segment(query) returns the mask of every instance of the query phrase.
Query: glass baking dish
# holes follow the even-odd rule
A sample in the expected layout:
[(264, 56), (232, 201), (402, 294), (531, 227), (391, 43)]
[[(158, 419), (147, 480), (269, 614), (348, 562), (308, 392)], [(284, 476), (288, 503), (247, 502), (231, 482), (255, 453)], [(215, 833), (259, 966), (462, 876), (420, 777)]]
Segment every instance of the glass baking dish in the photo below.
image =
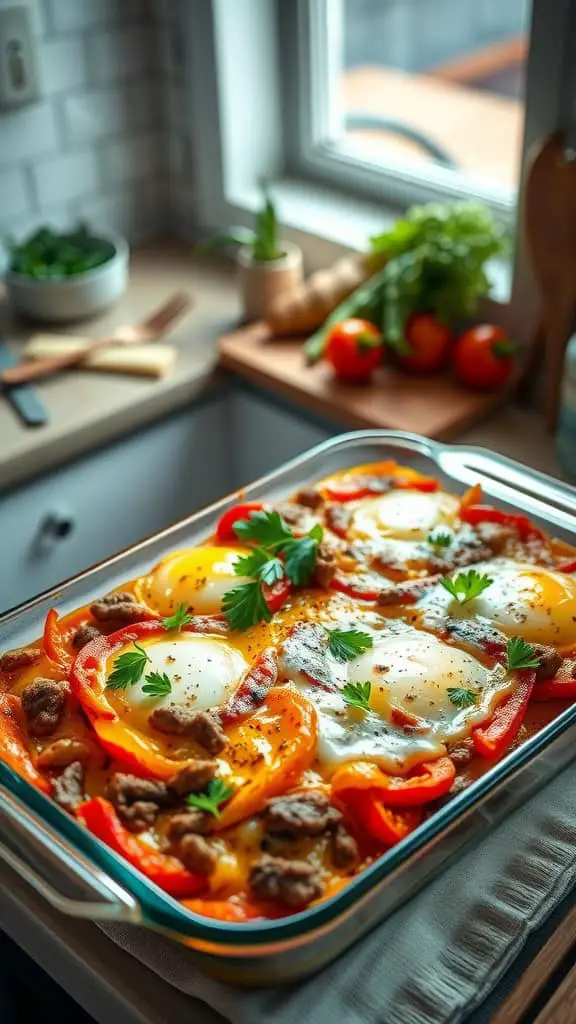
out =
[[(287, 983), (323, 967), (399, 907), (454, 858), (573, 760), (576, 755), (576, 703), (482, 776), (331, 899), (285, 919), (232, 925), (204, 918), (190, 912), (160, 890), (0, 761), (0, 858), (62, 912), (87, 919), (128, 922), (161, 932), (187, 946), (191, 956), (207, 973), (244, 986)], [(459, 492), (479, 481), (485, 493), (507, 509), (524, 511), (560, 540), (576, 543), (576, 507), (573, 488), (483, 449), (443, 445), (414, 435), (388, 431), (357, 431), (328, 440), (243, 490), (245, 498), (279, 500), (306, 484), (341, 469), (390, 457), (438, 477), (447, 488)], [(22, 645), (39, 636), (47, 610), (55, 606), (61, 615), (145, 571), (171, 550), (199, 542), (212, 532), (218, 516), (238, 498), (233, 494), (0, 618), (0, 650)]]

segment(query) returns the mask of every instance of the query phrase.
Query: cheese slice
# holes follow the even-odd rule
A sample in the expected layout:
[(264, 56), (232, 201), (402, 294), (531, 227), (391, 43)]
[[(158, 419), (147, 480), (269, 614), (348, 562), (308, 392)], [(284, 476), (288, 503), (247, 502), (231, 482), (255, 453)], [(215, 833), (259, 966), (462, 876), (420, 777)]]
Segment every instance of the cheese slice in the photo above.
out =
[[(116, 372), (155, 377), (162, 377), (173, 367), (177, 356), (177, 349), (173, 346), (153, 343), (146, 344), (114, 345), (97, 350), (80, 364), (83, 369), (91, 369), (110, 372)], [(40, 333), (31, 337), (25, 347), (26, 358), (36, 359), (62, 355), (80, 348), (89, 349), (91, 342), (84, 337), (64, 336)]]

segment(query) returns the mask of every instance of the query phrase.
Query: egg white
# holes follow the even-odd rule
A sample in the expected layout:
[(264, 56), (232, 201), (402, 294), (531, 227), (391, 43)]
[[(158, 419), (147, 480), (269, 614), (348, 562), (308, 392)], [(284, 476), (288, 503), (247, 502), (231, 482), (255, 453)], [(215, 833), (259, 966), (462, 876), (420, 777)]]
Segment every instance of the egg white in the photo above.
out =
[(453, 496), (440, 491), (428, 493), (415, 490), (394, 490), (375, 498), (363, 499), (355, 509), (349, 535), (364, 538), (391, 537), (406, 541), (425, 540), (431, 531), (439, 525), (451, 522), (456, 518), (459, 507), (458, 500)]
[[(470, 735), (472, 729), (491, 717), (494, 706), (516, 685), (501, 666), (489, 669), (470, 654), (448, 645), (433, 635), (396, 622), (394, 627), (375, 635), (372, 648), (348, 663), (338, 663), (330, 656), (332, 690), (310, 682), (306, 675), (292, 670), (289, 663), (283, 662), (282, 670), (315, 707), (318, 717), (318, 760), (326, 767), (357, 759), (376, 761), (389, 772), (402, 773), (425, 760), (445, 753), (445, 743)], [(349, 706), (340, 693), (346, 682), (361, 683), (371, 682), (370, 710), (366, 712)], [(460, 709), (449, 697), (448, 688), (474, 690), (476, 704)], [(393, 707), (419, 719), (418, 728), (398, 725), (393, 719)]]
[[(236, 688), (248, 665), (241, 653), (223, 638), (189, 633), (171, 634), (165, 639), (147, 641), (140, 645), (145, 651), (148, 658), (142, 677), (138, 682), (122, 691), (122, 698), (131, 710), (148, 714), (155, 708), (170, 705), (177, 705), (196, 710), (210, 709), (224, 704)], [(152, 672), (168, 675), (172, 691), (163, 697), (153, 697), (143, 691), (147, 676)], [(116, 652), (108, 667), (108, 675), (112, 670), (120, 652)], [(126, 648), (126, 652), (135, 650), (131, 646)]]
[[(571, 576), (542, 567), (500, 558), (472, 566), (479, 574), (489, 576), (493, 582), (477, 597), (461, 605), (441, 585), (426, 594), (422, 602), (422, 608), (426, 616), (441, 617), (447, 614), (470, 618), (482, 618), (510, 636), (520, 636), (529, 641), (546, 643), (561, 646), (576, 643), (576, 582)], [(453, 580), (458, 576), (456, 572), (450, 575)]]

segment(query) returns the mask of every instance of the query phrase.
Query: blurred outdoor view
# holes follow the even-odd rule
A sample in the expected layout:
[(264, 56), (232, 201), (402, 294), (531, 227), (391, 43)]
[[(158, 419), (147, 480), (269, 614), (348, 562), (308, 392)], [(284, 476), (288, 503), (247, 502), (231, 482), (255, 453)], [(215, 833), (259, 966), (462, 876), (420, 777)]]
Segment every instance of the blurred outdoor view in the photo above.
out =
[(344, 22), (342, 29), (342, 76), (338, 95), (340, 120), (347, 144), (361, 143), (371, 158), (384, 164), (410, 161), (433, 162), (481, 179), (485, 185), (512, 192), (517, 188), (524, 113), (524, 82), (531, 0), (343, 0)]

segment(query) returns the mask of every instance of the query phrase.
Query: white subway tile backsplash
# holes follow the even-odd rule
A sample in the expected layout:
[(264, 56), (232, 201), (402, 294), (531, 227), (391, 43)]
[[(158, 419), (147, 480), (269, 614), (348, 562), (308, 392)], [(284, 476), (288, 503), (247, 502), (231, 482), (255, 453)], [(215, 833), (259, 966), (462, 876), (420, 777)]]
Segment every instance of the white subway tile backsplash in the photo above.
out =
[(93, 91), (64, 97), (62, 102), (66, 139), (67, 144), (73, 146), (82, 145), (104, 139), (121, 133), (128, 135), (142, 128), (154, 126), (157, 121), (157, 102), (150, 85), (141, 82), (119, 87)]
[[(190, 141), (186, 120), (185, 93), (182, 81), (185, 65), (183, 21), (189, 0), (30, 0), (40, 66), (41, 101), (19, 110), (0, 114), (0, 237), (9, 231), (20, 237), (46, 221), (59, 230), (70, 226), (81, 215), (127, 235), (133, 241), (164, 232), (172, 225), (179, 230), (193, 218), (193, 194), (190, 187), (191, 168)], [(17, 0), (0, 0), (1, 6)]]
[(87, 29), (113, 21), (118, 16), (119, 6), (116, 0), (45, 0), (48, 10), (48, 16), (55, 31), (70, 32), (76, 32)]
[(45, 40), (40, 49), (41, 94), (48, 96), (58, 93), (76, 89), (84, 85), (87, 80), (87, 64), (83, 39), (75, 38)]
[(58, 144), (54, 109), (47, 103), (40, 103), (15, 111), (0, 114), (0, 166), (11, 164), (24, 159), (34, 158), (57, 150)]
[(165, 138), (159, 131), (126, 139), (122, 138), (106, 143), (102, 150), (102, 162), (104, 170), (104, 184), (119, 185), (132, 181), (155, 178), (168, 163), (168, 157)]
[(0, 171), (0, 216), (14, 218), (27, 213), (31, 205), (23, 169), (19, 167), (17, 168)]
[(88, 150), (83, 152), (76, 152), (37, 161), (32, 168), (32, 172), (35, 189), (39, 204), (43, 207), (79, 198), (84, 195), (90, 195), (98, 191), (100, 184), (99, 163), (97, 153)]
[(93, 85), (104, 85), (141, 75), (150, 70), (153, 64), (153, 38), (148, 26), (142, 25), (116, 30), (113, 35), (107, 29), (91, 32), (86, 41), (90, 80)]

